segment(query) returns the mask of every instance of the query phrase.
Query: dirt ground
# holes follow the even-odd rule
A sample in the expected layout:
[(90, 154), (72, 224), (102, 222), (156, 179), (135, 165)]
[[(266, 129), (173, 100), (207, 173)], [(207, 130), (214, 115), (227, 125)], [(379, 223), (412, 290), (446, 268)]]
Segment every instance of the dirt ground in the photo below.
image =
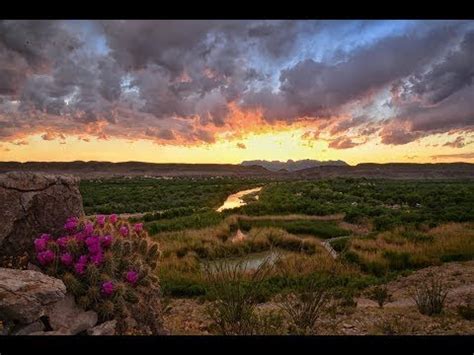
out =
[[(405, 277), (401, 277), (387, 284), (388, 289), (392, 296), (392, 300), (381, 308), (373, 301), (363, 297), (357, 299), (357, 307), (346, 310), (337, 314), (324, 314), (317, 323), (315, 334), (328, 335), (367, 335), (372, 334), (403, 335), (474, 335), (474, 321), (465, 320), (457, 312), (457, 306), (466, 299), (474, 297), (474, 261), (448, 263), (419, 270)], [(165, 325), (172, 335), (212, 335), (211, 321), (205, 312), (207, 303), (192, 299), (171, 299), (165, 307)], [(435, 274), (441, 277), (449, 289), (445, 309), (442, 314), (430, 317), (419, 313), (414, 302), (409, 293), (412, 288), (426, 278), (430, 274)], [(279, 310), (278, 304), (270, 302), (257, 306), (261, 310)]]

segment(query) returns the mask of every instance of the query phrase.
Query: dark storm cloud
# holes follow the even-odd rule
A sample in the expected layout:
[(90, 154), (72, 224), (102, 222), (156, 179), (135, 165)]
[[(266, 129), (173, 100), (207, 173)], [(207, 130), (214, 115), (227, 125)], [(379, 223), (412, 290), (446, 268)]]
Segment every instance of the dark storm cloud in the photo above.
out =
[(380, 134), (381, 138), (381, 143), (389, 145), (401, 145), (409, 143), (423, 136), (423, 133), (419, 132), (413, 132), (407, 129), (396, 127), (387, 127), (382, 130)]
[[(426, 135), (458, 129), (470, 129), (474, 124), (473, 111), (473, 72), (474, 32), (466, 29), (470, 22), (419, 22), (409, 30), (389, 34), (367, 42), (361, 41), (351, 46), (351, 39), (344, 40), (344, 46), (330, 43), (336, 55), (315, 56), (311, 51), (325, 45), (318, 42), (325, 33), (344, 33), (345, 21), (119, 21), (83, 22), (79, 27), (90, 31), (88, 37), (67, 21), (0, 21), (0, 136), (3, 140), (14, 139), (19, 133), (48, 132), (52, 138), (54, 130), (65, 133), (91, 132), (99, 137), (143, 137), (171, 142), (215, 142), (215, 131), (226, 128), (233, 118), (230, 108), (232, 104), (240, 111), (259, 109), (270, 124), (279, 119), (291, 123), (302, 119), (323, 120), (336, 120), (336, 124), (326, 127), (331, 135), (337, 138), (330, 143), (334, 149), (345, 149), (358, 145), (344, 134), (356, 126), (358, 135), (372, 135), (378, 131), (384, 144), (405, 144)], [(354, 113), (349, 110), (358, 104), (363, 110), (379, 104), (372, 99), (390, 87), (392, 96), (386, 99), (391, 113), (382, 120), (374, 113)], [(369, 21), (360, 23), (359, 31), (372, 26)]]
[[(263, 108), (265, 116), (271, 119), (293, 119), (299, 117), (314, 117), (329, 116), (340, 111), (342, 106), (352, 101), (363, 98), (391, 83), (421, 69), (424, 65), (429, 64), (446, 46), (453, 35), (453, 29), (442, 27), (431, 31), (423, 36), (418, 36), (413, 33), (405, 35), (385, 38), (372, 46), (354, 50), (344, 62), (334, 64), (315, 61), (310, 58), (301, 61), (289, 68), (281, 71), (279, 93), (271, 93), (265, 90), (254, 93), (246, 99), (247, 106), (259, 106)], [(281, 112), (274, 109), (275, 106), (283, 108)]]
[(445, 99), (454, 93), (472, 84), (474, 75), (474, 30), (465, 35), (458, 49), (450, 52), (443, 61), (433, 66), (431, 70), (425, 74), (418, 77), (413, 77), (413, 85), (412, 92), (425, 98), (426, 101), (431, 104), (436, 104)]

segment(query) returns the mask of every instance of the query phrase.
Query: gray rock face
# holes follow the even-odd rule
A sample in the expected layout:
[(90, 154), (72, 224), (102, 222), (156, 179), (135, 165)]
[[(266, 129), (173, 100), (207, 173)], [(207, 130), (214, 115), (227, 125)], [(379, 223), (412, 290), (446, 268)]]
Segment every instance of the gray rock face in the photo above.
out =
[(98, 320), (98, 317), (96, 313), (92, 311), (85, 311), (77, 306), (72, 295), (68, 294), (65, 298), (54, 304), (46, 311), (50, 326), (55, 330), (71, 335), (77, 334), (90, 328), (95, 326)]
[(117, 323), (116, 319), (111, 321), (108, 321), (101, 324), (93, 328), (91, 328), (87, 331), (88, 335), (96, 336), (111, 335), (115, 335), (115, 331)]
[(11, 319), (26, 324), (34, 322), (47, 313), (48, 306), (64, 298), (66, 293), (66, 287), (62, 281), (39, 272), (30, 270), (21, 270), (0, 268), (0, 318)]
[(64, 224), (67, 218), (73, 216), (79, 217), (83, 215), (82, 199), (78, 187), (79, 179), (72, 176), (62, 175), (48, 175), (39, 173), (23, 172), (11, 172), (0, 175), (0, 256), (13, 255), (19, 255), (27, 251), (32, 255), (33, 249), (33, 240), (43, 233), (62, 233)]

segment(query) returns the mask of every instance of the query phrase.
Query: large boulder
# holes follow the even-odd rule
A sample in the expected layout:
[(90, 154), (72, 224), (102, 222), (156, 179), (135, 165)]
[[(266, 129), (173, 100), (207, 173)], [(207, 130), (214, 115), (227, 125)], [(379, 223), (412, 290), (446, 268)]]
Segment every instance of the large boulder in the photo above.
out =
[(82, 200), (78, 187), (79, 179), (75, 177), (66, 175), (51, 175), (27, 172), (11, 172), (0, 175), (0, 257), (21, 255), (27, 252), (31, 255), (33, 251), (33, 241), (40, 233), (48, 233), (57, 234), (63, 232), (63, 227), (67, 218), (73, 216), (79, 217), (84, 215)]
[(47, 314), (49, 306), (64, 298), (66, 294), (66, 287), (62, 281), (39, 272), (30, 270), (18, 270), (14, 269), (0, 268), (0, 319), (6, 319), (25, 324), (31, 323), (36, 321)]

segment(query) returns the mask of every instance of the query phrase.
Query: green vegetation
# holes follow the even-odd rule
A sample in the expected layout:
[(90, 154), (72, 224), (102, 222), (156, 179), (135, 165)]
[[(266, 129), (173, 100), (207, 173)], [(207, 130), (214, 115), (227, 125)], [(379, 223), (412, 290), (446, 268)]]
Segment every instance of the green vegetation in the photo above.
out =
[(414, 230), (410, 228), (400, 228), (390, 231), (380, 233), (376, 235), (351, 239), (346, 250), (343, 255), (344, 259), (359, 266), (363, 272), (381, 276), (389, 272), (399, 272), (405, 270), (416, 269), (433, 265), (439, 265), (444, 262), (470, 260), (474, 258), (474, 229), (472, 224), (446, 224), (424, 232)]
[(239, 227), (244, 231), (248, 231), (252, 228), (257, 228), (268, 227), (279, 228), (285, 230), (289, 233), (296, 234), (307, 234), (322, 238), (332, 238), (350, 234), (350, 232), (342, 228), (337, 226), (335, 222), (314, 220), (307, 219), (303, 220), (285, 220), (265, 219), (253, 220), (240, 218), (238, 222)]
[(328, 180), (294, 181), (268, 183), (259, 195), (259, 200), (242, 208), (243, 213), (249, 215), (274, 215), (289, 214), (326, 215), (344, 213), (346, 222), (357, 223), (371, 220), (376, 230), (388, 230), (399, 225), (424, 225), (434, 226), (444, 222), (459, 222), (474, 221), (474, 184), (470, 181), (401, 181), (379, 180), (338, 178)]
[(167, 219), (159, 219), (158, 221), (152, 222), (147, 224), (146, 227), (152, 235), (159, 233), (164, 232), (176, 231), (188, 229), (199, 229), (216, 225), (223, 221), (224, 217), (225, 216), (212, 210), (207, 211), (198, 213), (185, 216), (181, 216), (173, 218)]
[(182, 208), (197, 209), (205, 207), (216, 208), (231, 194), (241, 190), (252, 188), (258, 186), (258, 181), (250, 179), (224, 178), (205, 179), (183, 178), (164, 179), (146, 178), (116, 178), (100, 180), (83, 180), (80, 185), (80, 189), (86, 214), (101, 213), (105, 214), (116, 213), (129, 213), (159, 211)]

